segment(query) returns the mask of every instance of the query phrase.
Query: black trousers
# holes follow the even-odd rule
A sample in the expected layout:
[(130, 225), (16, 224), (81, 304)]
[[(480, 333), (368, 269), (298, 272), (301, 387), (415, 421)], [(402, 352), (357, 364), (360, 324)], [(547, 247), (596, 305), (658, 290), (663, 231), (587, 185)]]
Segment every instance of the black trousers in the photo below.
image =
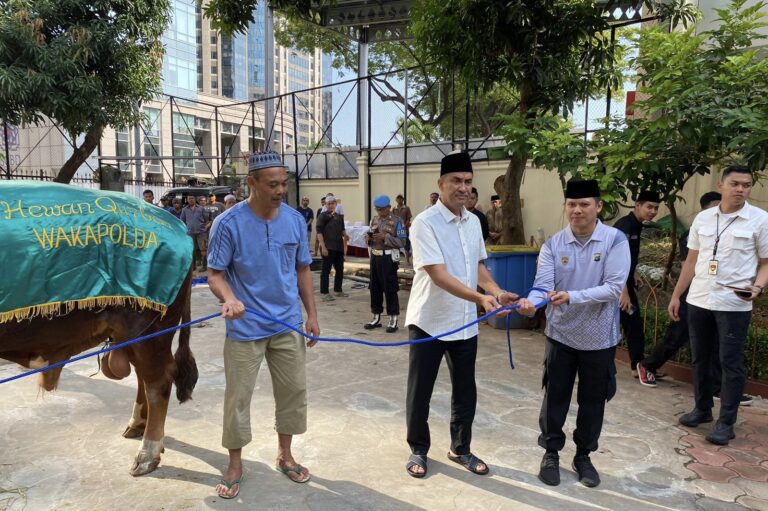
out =
[(343, 251), (328, 250), (328, 256), (323, 256), (323, 263), (320, 278), (320, 294), (329, 294), (329, 279), (331, 267), (333, 267), (335, 272), (334, 283), (334, 292), (342, 292), (344, 257)]
[[(431, 396), (442, 359), (445, 354), (452, 385), (450, 429), (451, 439), (451, 450), (459, 455), (470, 454), (471, 430), (476, 408), (477, 396), (475, 380), (475, 363), (477, 351), (477, 335), (469, 339), (456, 341), (431, 341), (410, 346), (406, 404), (407, 440), (413, 454), (427, 455), (431, 444), (428, 420)], [(409, 336), (411, 340), (426, 338), (431, 336), (412, 324), (409, 328)]]
[(715, 357), (719, 356), (722, 372), (720, 395), (721, 403), (719, 421), (727, 425), (732, 425), (736, 422), (739, 403), (746, 380), (746, 370), (744, 362), (744, 348), (752, 311), (712, 311), (689, 304), (689, 325), (694, 376), (694, 388), (696, 409), (709, 410), (714, 406), (713, 399), (712, 363)]
[[(662, 341), (656, 345), (652, 353), (645, 358), (642, 363), (648, 370), (655, 373), (683, 347), (690, 342), (689, 341), (687, 291), (680, 298), (680, 305), (678, 314), (680, 318), (678, 322), (670, 321), (667, 326), (667, 330)], [(715, 352), (711, 360), (712, 366), (712, 377), (713, 390), (715, 394), (720, 393), (722, 374), (719, 357), (719, 345), (714, 346)]]
[(638, 298), (634, 285), (628, 285), (628, 290), (631, 302), (635, 309), (633, 315), (621, 310), (620, 317), (621, 326), (626, 339), (631, 363), (631, 368), (634, 370), (637, 364), (643, 360), (644, 356), (644, 351), (645, 337), (642, 316)]
[(565, 446), (565, 436), (563, 429), (570, 405), (576, 374), (579, 379), (577, 395), (578, 409), (575, 429), (573, 439), (578, 449), (596, 452), (602, 427), (605, 405), (616, 393), (615, 347), (600, 350), (588, 351), (577, 350), (547, 337), (546, 355), (542, 385), (545, 389), (545, 395), (539, 418), (541, 433), (538, 440), (539, 445), (547, 450), (558, 451)]
[(398, 297), (399, 285), (397, 277), (397, 266), (392, 260), (391, 255), (384, 255), (380, 256), (372, 255), (370, 263), (370, 282), (369, 286), (371, 301), (371, 309), (373, 314), (380, 314), (384, 312), (383, 303), (384, 297), (386, 297), (387, 313), (390, 316), (399, 315), (399, 299)]

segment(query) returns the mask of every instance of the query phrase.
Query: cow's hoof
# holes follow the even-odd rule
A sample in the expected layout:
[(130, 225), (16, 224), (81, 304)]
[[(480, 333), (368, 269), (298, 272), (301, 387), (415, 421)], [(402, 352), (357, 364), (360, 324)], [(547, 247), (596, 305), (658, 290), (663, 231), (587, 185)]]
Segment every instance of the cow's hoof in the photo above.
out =
[(148, 453), (143, 451), (138, 454), (136, 459), (135, 459), (130, 472), (132, 476), (141, 476), (150, 473), (156, 469), (160, 462), (160, 458), (159, 456), (148, 459), (144, 459)]
[(130, 439), (142, 438), (144, 434), (144, 425), (140, 426), (142, 427), (127, 426), (125, 430), (122, 435), (124, 437)]

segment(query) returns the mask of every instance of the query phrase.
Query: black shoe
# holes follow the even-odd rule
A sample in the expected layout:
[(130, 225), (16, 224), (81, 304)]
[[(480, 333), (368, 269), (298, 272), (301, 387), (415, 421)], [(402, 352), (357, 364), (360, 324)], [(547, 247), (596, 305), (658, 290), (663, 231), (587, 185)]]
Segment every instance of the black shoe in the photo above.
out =
[(380, 322), (380, 314), (374, 314), (372, 320), (368, 323), (364, 325), (364, 328), (368, 330), (374, 329), (382, 326)]
[(560, 484), (559, 457), (558, 452), (547, 452), (542, 459), (538, 476), (539, 479), (544, 483), (551, 486), (556, 486)]
[(388, 325), (386, 329), (387, 334), (388, 333), (392, 333), (397, 331), (398, 329), (398, 316), (390, 316), (389, 324)]
[(733, 426), (726, 425), (719, 421), (715, 425), (712, 430), (705, 438), (709, 442), (716, 445), (722, 445), (720, 446), (728, 445), (729, 441), (735, 438), (735, 435)]
[(588, 455), (578, 455), (573, 458), (572, 466), (573, 470), (577, 473), (580, 483), (587, 487), (595, 487), (599, 485), (601, 481), (598, 473), (591, 461)]
[(681, 416), (679, 419), (679, 423), (685, 426), (692, 427), (697, 427), (699, 424), (713, 422), (713, 418), (711, 410), (704, 411), (696, 408), (694, 410)]

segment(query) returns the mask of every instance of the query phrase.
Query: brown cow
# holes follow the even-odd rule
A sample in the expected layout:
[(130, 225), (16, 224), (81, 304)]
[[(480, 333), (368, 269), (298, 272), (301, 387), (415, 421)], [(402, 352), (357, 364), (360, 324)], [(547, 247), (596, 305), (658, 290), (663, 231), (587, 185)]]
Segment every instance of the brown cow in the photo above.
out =
[[(192, 275), (190, 270), (175, 299), (162, 318), (159, 312), (147, 309), (139, 311), (127, 306), (111, 306), (98, 310), (77, 310), (55, 317), (6, 322), (0, 324), (0, 357), (29, 368), (37, 368), (66, 360), (110, 338), (114, 344), (175, 326), (190, 320), (191, 281)], [(138, 390), (132, 416), (123, 435), (128, 438), (143, 436), (143, 441), (130, 471), (133, 476), (148, 474), (158, 466), (163, 449), (164, 427), (172, 384), (176, 385), (176, 395), (180, 402), (190, 399), (198, 376), (197, 366), (189, 345), (190, 329), (186, 327), (180, 331), (178, 350), (173, 355), (171, 349), (174, 331), (120, 349), (120, 356), (126, 357), (135, 368), (138, 380)], [(40, 373), (40, 386), (49, 391), (56, 389), (61, 372), (61, 367)]]

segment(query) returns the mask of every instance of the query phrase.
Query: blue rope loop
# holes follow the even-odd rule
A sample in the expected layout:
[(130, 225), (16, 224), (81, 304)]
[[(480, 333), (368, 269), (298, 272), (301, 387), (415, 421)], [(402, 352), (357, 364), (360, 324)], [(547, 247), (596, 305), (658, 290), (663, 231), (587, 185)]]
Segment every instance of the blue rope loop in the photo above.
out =
[[(518, 309), (520, 305), (512, 305), (503, 307), (487, 313), (473, 321), (453, 330), (431, 337), (414, 340), (380, 343), (349, 338), (337, 338), (313, 336), (292, 325), (249, 308), (246, 308), (246, 312), (281, 325), (302, 335), (308, 339), (322, 342), (337, 343), (350, 343), (376, 347), (390, 347), (417, 344), (433, 341), (458, 332), (487, 319), (494, 315), (505, 311)], [(221, 316), (219, 312), (178, 325), (116, 344), (43, 367), (24, 372), (14, 376), (0, 380), (0, 385), (9, 382), (66, 365), (95, 356), (135, 344), (143, 341)], [(509, 315), (506, 319), (507, 340), (510, 364), (514, 370), (509, 323)], [(545, 306), (550, 300), (546, 299), (535, 305), (536, 309)], [(528, 291), (548, 292), (543, 289), (534, 287)]]

